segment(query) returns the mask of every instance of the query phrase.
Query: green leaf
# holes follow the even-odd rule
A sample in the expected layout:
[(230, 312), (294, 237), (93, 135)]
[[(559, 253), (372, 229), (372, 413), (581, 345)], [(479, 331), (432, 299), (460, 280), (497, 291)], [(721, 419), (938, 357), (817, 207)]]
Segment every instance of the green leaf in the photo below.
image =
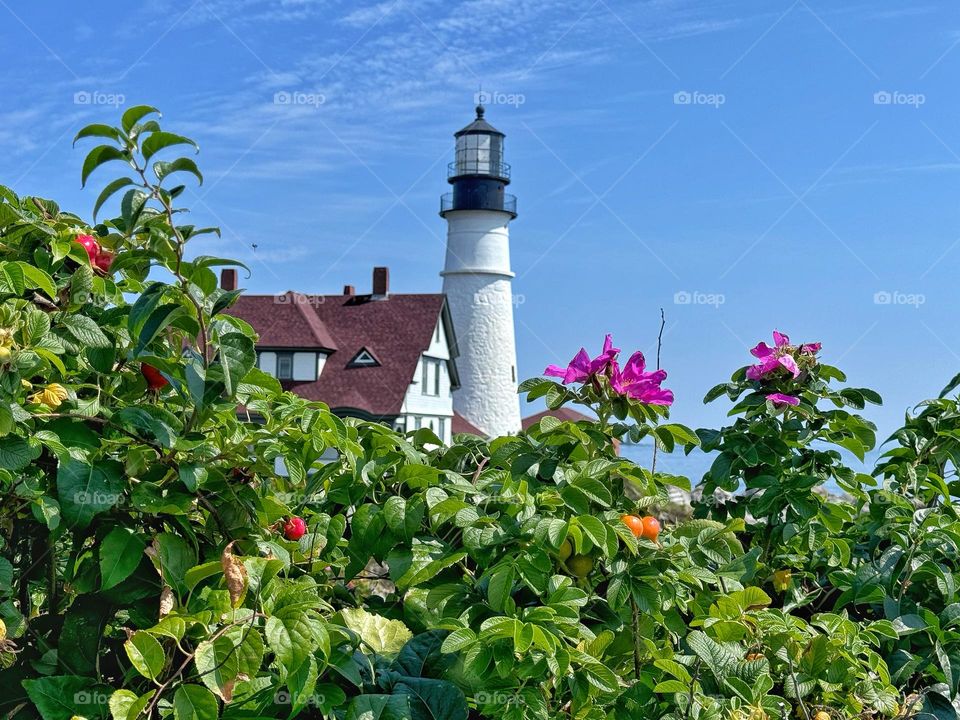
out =
[(202, 682), (215, 694), (226, 702), (232, 700), (234, 684), (239, 673), (238, 656), (232, 641), (222, 636), (213, 641), (205, 640), (198, 644), (195, 652), (194, 661)]
[(147, 161), (157, 152), (167, 147), (180, 144), (187, 144), (192, 145), (198, 152), (199, 149), (197, 145), (192, 139), (172, 133), (164, 131), (157, 131), (150, 134), (141, 144), (141, 150), (144, 160)]
[(58, 500), (64, 520), (68, 526), (80, 529), (85, 528), (96, 514), (110, 509), (119, 501), (123, 489), (122, 466), (117, 462), (110, 460), (101, 460), (94, 465), (70, 459), (67, 463), (61, 463), (57, 475)]
[(158, 535), (155, 540), (158, 551), (158, 560), (163, 577), (172, 587), (182, 594), (186, 591), (186, 584), (185, 580), (186, 572), (196, 564), (197, 560), (196, 554), (192, 546), (183, 538), (171, 532), (165, 532)]
[(273, 616), (267, 619), (265, 626), (265, 632), (268, 643), (280, 662), (284, 664), (289, 671), (295, 670), (300, 664), (317, 646), (318, 635), (322, 632), (318, 619), (305, 609), (295, 606), (289, 606), (281, 609)]
[(27, 441), (19, 437), (5, 439), (0, 445), (0, 469), (5, 469), (15, 471), (21, 470), (25, 467), (40, 454), (40, 449), (32, 447)]
[(101, 589), (106, 590), (118, 584), (128, 577), (134, 571), (141, 561), (145, 544), (144, 540), (129, 527), (115, 527), (106, 536), (100, 548)]
[(287, 687), (290, 692), (290, 701), (291, 707), (290, 716), (294, 717), (312, 701), (318, 677), (318, 666), (314, 655), (309, 655), (305, 662), (301, 662), (298, 668), (287, 676)]
[(215, 720), (218, 716), (218, 704), (215, 696), (203, 686), (194, 684), (186, 684), (178, 687), (174, 695), (173, 706), (175, 720)]
[(61, 322), (70, 334), (83, 345), (96, 348), (105, 348), (113, 346), (111, 341), (92, 318), (77, 314), (70, 314), (63, 317)]
[(13, 567), (10, 561), (0, 555), (0, 591), (4, 594), (8, 594), (12, 588), (13, 578)]
[(183, 171), (192, 173), (198, 180), (202, 186), (203, 181), (203, 177), (196, 163), (191, 159), (185, 157), (181, 157), (169, 162), (161, 161), (154, 163), (153, 170), (159, 182), (162, 182), (166, 177), (175, 172)]
[(154, 439), (164, 447), (172, 447), (176, 434), (171, 424), (177, 422), (175, 416), (167, 415), (162, 408), (129, 406), (121, 409), (113, 417), (117, 425), (136, 431), (140, 431), (140, 434)]
[(138, 698), (137, 694), (129, 690), (121, 689), (114, 692), (108, 701), (110, 712), (114, 720), (127, 720), (129, 712)]
[(83, 164), (81, 178), (82, 186), (85, 186), (87, 179), (94, 170), (105, 163), (114, 160), (121, 160), (129, 163), (128, 155), (115, 147), (107, 145), (100, 145), (92, 149), (86, 157)]
[(514, 566), (510, 564), (506, 564), (500, 566), (489, 579), (487, 595), (489, 603), (493, 609), (499, 612), (505, 612), (507, 600), (510, 599), (513, 586), (515, 582), (516, 570)]
[(95, 123), (86, 126), (79, 131), (75, 137), (72, 143), (75, 147), (77, 140), (88, 137), (102, 137), (114, 140), (118, 142), (122, 141), (122, 134), (114, 127), (104, 124)]
[(145, 116), (152, 113), (160, 114), (159, 110), (154, 107), (146, 105), (137, 105), (129, 108), (124, 112), (121, 118), (121, 127), (123, 131), (129, 134), (130, 130)]
[(116, 192), (120, 189), (129, 185), (133, 185), (134, 181), (127, 177), (122, 177), (112, 181), (101, 191), (96, 200), (93, 211), (93, 217), (95, 221), (98, 213), (104, 203)]
[(104, 698), (105, 705), (106, 692), (102, 694), (98, 691), (104, 686), (98, 686), (92, 678), (66, 675), (62, 676), (52, 676), (34, 680), (24, 680), (22, 684), (28, 696), (44, 720), (69, 720), (74, 716), (86, 717), (102, 714), (100, 698)]
[(371, 652), (381, 655), (393, 655), (398, 653), (413, 635), (404, 623), (398, 620), (392, 620), (366, 611), (361, 608), (350, 608), (342, 610), (340, 614), (345, 626), (357, 633), (363, 642), (361, 649), (365, 652)]
[(153, 636), (144, 631), (137, 631), (123, 644), (127, 655), (136, 670), (142, 675), (152, 680), (156, 680), (163, 670), (165, 663), (165, 656), (163, 648)]
[(678, 441), (684, 444), (700, 445), (700, 438), (691, 430), (685, 426), (680, 424), (666, 424), (659, 427), (666, 430)]
[(468, 710), (465, 698), (461, 690), (451, 682), (436, 679), (403, 677), (393, 688), (394, 695), (408, 695), (410, 704), (410, 720), (467, 720)]
[(355, 697), (347, 708), (345, 720), (412, 720), (408, 695), (365, 694)]
[(232, 396), (238, 384), (256, 363), (256, 355), (253, 340), (241, 333), (228, 333), (221, 338), (218, 359), (223, 372), (223, 380), (227, 395)]
[(14, 417), (10, 405), (5, 402), (0, 401), (0, 437), (3, 437), (9, 434), (12, 430), (14, 426)]
[(19, 267), (22, 273), (27, 287), (41, 290), (50, 298), (55, 298), (57, 294), (56, 287), (52, 279), (49, 274), (37, 267), (28, 263), (21, 261), (17, 261), (15, 266)]
[(18, 296), (23, 295), (26, 288), (24, 274), (22, 269), (18, 264), (11, 262), (0, 263), (0, 281), (6, 291)]
[(148, 345), (167, 327), (182, 315), (186, 314), (186, 310), (181, 304), (169, 303), (158, 307), (152, 312), (143, 325), (139, 335), (137, 344), (133, 352), (134, 356), (139, 356)]

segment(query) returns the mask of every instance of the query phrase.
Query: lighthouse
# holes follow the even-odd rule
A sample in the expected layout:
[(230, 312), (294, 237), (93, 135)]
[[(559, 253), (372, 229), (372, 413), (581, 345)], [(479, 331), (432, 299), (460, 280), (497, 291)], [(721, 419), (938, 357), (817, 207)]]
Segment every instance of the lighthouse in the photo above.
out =
[(504, 191), (510, 180), (510, 166), (504, 162), (504, 135), (484, 119), (484, 107), (476, 107), (476, 119), (454, 135), (456, 142), (455, 159), (448, 167), (448, 179), (453, 191), (442, 196), (440, 214), (448, 224), (445, 267), (441, 275), (457, 339), (459, 357), (457, 362), (461, 386), (453, 395), (454, 411), (489, 436), (515, 434), (522, 428), (517, 390), (516, 344), (513, 313), (514, 303), (509, 245), (509, 224), (516, 216), (516, 197)]

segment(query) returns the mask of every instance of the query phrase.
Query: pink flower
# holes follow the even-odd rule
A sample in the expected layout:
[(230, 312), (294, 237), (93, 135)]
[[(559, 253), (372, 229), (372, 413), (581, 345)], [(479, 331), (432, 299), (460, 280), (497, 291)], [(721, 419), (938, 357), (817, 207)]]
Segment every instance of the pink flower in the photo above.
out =
[(748, 368), (746, 374), (747, 378), (751, 380), (759, 380), (781, 368), (786, 369), (795, 379), (800, 372), (795, 360), (789, 353), (793, 348), (789, 343), (789, 337), (775, 330), (772, 334), (776, 345), (772, 348), (762, 341), (749, 352), (761, 361), (759, 363)]
[(544, 375), (554, 377), (563, 378), (562, 382), (566, 384), (577, 382), (584, 382), (593, 375), (600, 373), (604, 373), (613, 365), (621, 349), (613, 347), (611, 335), (607, 333), (601, 354), (591, 360), (586, 350), (582, 347), (565, 369), (556, 365), (549, 365), (544, 371)]
[(801, 345), (800, 349), (802, 353), (809, 355), (816, 355), (820, 350), (822, 346), (820, 342), (814, 343), (808, 343)]
[(562, 383), (567, 384), (574, 382), (584, 382), (590, 375), (591, 360), (585, 349), (582, 348), (570, 362), (565, 369), (556, 365), (549, 365), (544, 371), (544, 375), (563, 378)]
[(616, 358), (620, 352), (620, 348), (613, 348), (612, 334), (607, 334), (605, 338), (602, 353), (591, 361), (591, 373), (598, 373), (605, 372), (611, 365), (615, 363)]
[(772, 402), (776, 406), (781, 406), (786, 405), (795, 406), (799, 405), (800, 400), (796, 397), (780, 393), (773, 393), (766, 395), (766, 399)]
[(645, 359), (642, 353), (637, 351), (629, 358), (622, 371), (614, 360), (613, 369), (610, 380), (612, 389), (617, 393), (647, 404), (662, 405), (670, 406), (673, 402), (674, 398), (672, 391), (660, 388), (660, 384), (668, 377), (666, 371), (658, 370), (651, 372), (645, 372)]

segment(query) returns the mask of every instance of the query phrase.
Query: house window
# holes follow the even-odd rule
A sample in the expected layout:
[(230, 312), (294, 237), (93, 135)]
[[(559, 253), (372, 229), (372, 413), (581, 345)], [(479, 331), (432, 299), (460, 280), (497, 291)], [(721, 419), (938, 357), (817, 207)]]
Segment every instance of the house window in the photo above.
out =
[(438, 429), (437, 433), (442, 441), (445, 437), (445, 418), (440, 418), (438, 422)]
[(293, 353), (277, 353), (277, 378), (281, 380), (291, 380), (293, 377)]
[(423, 395), (434, 396), (439, 396), (440, 392), (440, 373), (441, 361), (424, 357), (422, 365), (422, 379), (421, 386)]

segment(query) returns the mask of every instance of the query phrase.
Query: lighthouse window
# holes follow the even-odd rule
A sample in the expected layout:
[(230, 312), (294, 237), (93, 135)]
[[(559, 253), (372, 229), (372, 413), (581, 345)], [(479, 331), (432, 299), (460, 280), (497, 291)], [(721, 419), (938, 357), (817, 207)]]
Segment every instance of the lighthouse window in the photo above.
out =
[(471, 134), (459, 137), (456, 150), (458, 171), (465, 174), (488, 174), (494, 171), (499, 171), (501, 152), (501, 141), (499, 137), (482, 134)]

